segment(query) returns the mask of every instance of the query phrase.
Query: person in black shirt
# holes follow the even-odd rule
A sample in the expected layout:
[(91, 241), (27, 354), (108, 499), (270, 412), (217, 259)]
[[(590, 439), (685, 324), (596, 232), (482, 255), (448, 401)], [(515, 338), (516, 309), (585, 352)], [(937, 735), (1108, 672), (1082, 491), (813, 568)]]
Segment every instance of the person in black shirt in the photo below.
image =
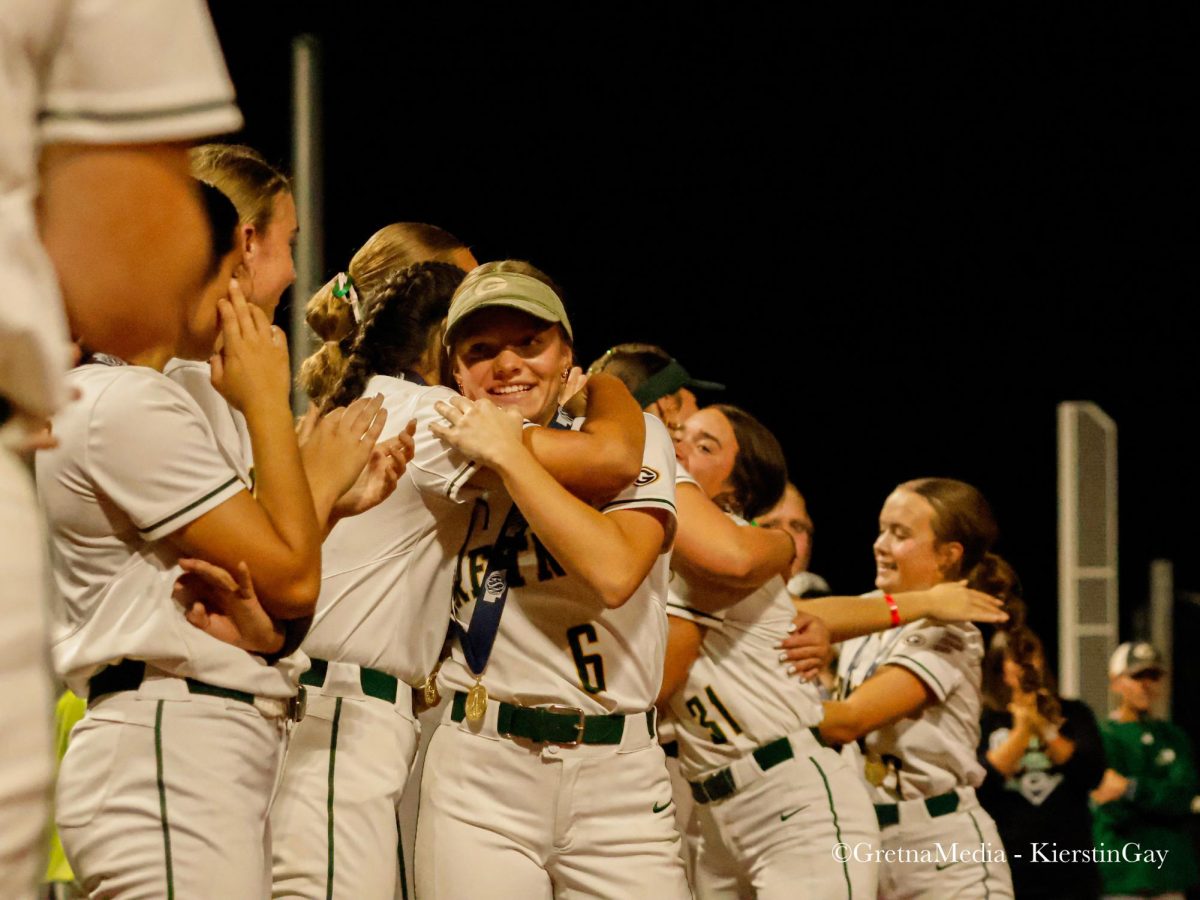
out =
[[(1018, 900), (1026, 898), (1097, 898), (1101, 892), (1099, 874), (1089, 855), (1093, 845), (1088, 793), (1099, 783), (1106, 765), (1102, 742), (1093, 712), (1081, 701), (1060, 699), (1046, 673), (1041, 642), (1026, 626), (996, 634), (984, 664), (984, 697), (979, 758), (988, 773), (979, 791), (980, 802), (994, 819), (1004, 843)], [(1071, 851), (1089, 851), (1071, 862)], [(1017, 659), (1031, 660), (1024, 666)]]

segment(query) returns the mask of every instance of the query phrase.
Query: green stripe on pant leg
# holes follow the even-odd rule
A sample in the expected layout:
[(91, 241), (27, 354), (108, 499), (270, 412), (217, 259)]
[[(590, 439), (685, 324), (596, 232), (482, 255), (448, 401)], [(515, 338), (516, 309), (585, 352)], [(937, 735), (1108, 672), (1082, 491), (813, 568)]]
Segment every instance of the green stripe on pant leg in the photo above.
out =
[[(826, 792), (830, 811), (832, 815), (837, 844), (843, 844), (838, 817), (828, 779), (817, 761), (811, 755), (809, 759), (820, 775)], [(853, 895), (852, 883), (848, 871), (848, 860), (842, 860), (842, 867), (847, 889), (847, 897), (852, 899)]]
[(340, 714), (342, 706), (342, 698), (338, 697), (336, 701), (331, 731), (328, 776), (327, 805), (327, 887), (326, 896), (327, 900), (332, 900), (334, 885), (335, 864), (334, 830), (335, 826), (334, 813), (334, 787), (336, 752)]
[(399, 876), (401, 888), (401, 894), (402, 900), (408, 900), (406, 869), (403, 847), (403, 841), (399, 816), (397, 815), (396, 823), (397, 825), (397, 847), (399, 867)]
[[(984, 870), (984, 878), (982, 883), (985, 891), (985, 898), (990, 897), (990, 890), (988, 884), (989, 877), (988, 864), (986, 858), (981, 864)], [(987, 844), (982, 834), (982, 832), (972, 812), (968, 811), (968, 814), (975, 828), (978, 837), (982, 846)]]
[(167, 885), (166, 896), (169, 900), (174, 900), (173, 871), (169, 825), (164, 775), (164, 765), (162, 745), (162, 723), (164, 704), (163, 699), (157, 702), (154, 736), (156, 763), (157, 786), (159, 795), (160, 817), (163, 835), (164, 855)]

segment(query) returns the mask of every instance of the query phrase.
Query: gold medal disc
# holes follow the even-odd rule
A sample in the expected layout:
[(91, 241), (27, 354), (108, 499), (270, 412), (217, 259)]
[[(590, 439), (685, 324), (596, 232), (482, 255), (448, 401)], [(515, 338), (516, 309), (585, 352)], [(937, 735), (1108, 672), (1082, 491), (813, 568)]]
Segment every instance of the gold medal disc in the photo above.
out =
[(430, 675), (424, 682), (422, 686), (422, 695), (424, 703), (428, 708), (432, 708), (436, 706), (440, 703), (441, 698), (436, 681), (436, 675)]
[(486, 689), (480, 682), (476, 682), (468, 692), (465, 707), (465, 714), (468, 721), (473, 722), (478, 722), (482, 720), (486, 711), (488, 699), (488, 694)]

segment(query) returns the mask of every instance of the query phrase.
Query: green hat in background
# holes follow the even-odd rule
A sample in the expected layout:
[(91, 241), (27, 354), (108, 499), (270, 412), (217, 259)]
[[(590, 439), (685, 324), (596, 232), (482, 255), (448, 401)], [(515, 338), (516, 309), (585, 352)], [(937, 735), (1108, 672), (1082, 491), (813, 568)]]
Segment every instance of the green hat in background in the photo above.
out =
[(447, 347), (451, 346), (452, 335), (458, 325), (471, 314), (488, 307), (510, 307), (547, 322), (560, 324), (573, 341), (573, 332), (561, 299), (549, 286), (532, 276), (511, 272), (491, 271), (480, 275), (469, 274), (459, 287), (451, 303), (447, 316), (444, 342)]

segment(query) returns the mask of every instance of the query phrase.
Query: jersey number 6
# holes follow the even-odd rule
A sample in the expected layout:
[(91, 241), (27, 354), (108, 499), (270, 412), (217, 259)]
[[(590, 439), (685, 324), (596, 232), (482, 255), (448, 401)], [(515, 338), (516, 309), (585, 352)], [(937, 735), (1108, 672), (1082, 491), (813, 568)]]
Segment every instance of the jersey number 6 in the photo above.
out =
[(604, 673), (603, 659), (600, 653), (584, 653), (584, 640), (589, 644), (595, 644), (598, 640), (594, 625), (587, 623), (569, 628), (566, 634), (583, 689), (589, 693), (595, 694), (604, 691), (606, 685)]

